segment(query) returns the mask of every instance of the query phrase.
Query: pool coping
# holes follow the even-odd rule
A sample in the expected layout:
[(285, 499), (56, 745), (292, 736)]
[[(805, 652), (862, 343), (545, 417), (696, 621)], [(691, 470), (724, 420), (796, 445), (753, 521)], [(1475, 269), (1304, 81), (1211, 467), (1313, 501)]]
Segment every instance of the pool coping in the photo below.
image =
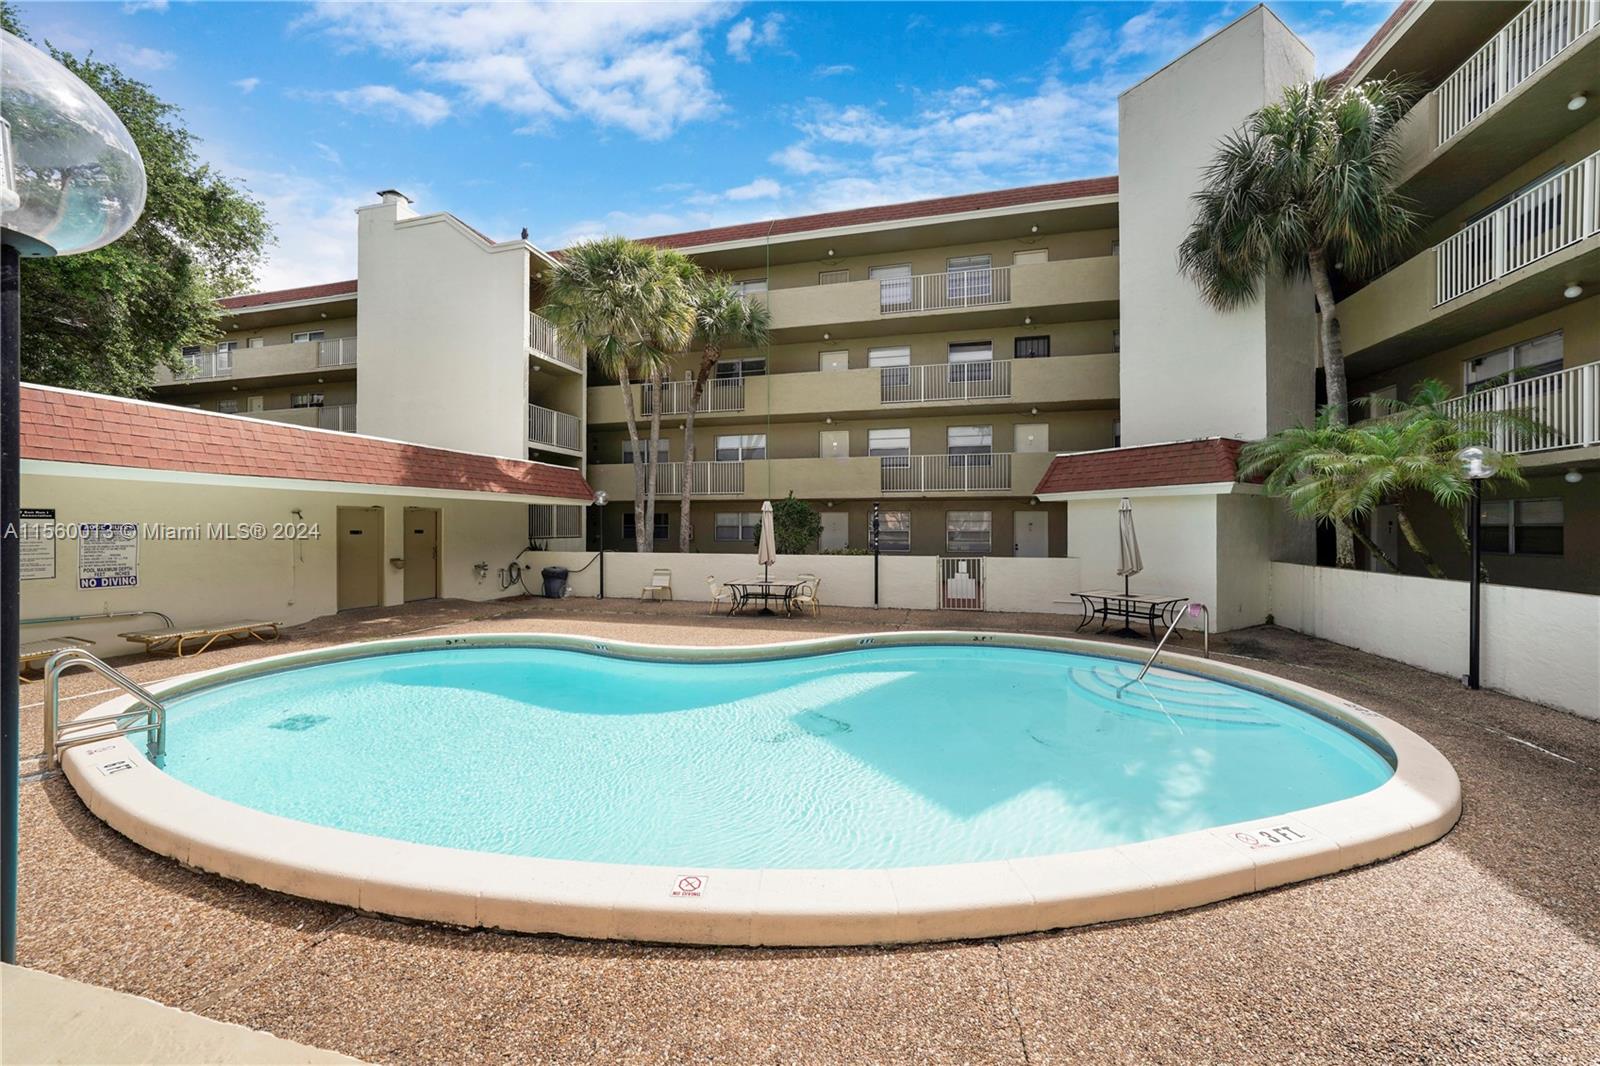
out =
[[(990, 937), (1139, 917), (1194, 907), (1363, 865), (1433, 842), (1451, 829), (1462, 810), (1459, 778), (1445, 757), (1419, 735), (1375, 711), (1272, 674), (1192, 656), (1164, 653), (1161, 669), (1241, 684), (1333, 720), (1375, 744), (1396, 766), (1391, 778), (1371, 791), (1321, 806), (1137, 843), (1048, 856), (940, 866), (875, 869), (739, 869), (647, 866), (522, 857), (425, 845), (321, 826), (260, 812), (202, 792), (167, 775), (144, 757), (142, 739), (111, 738), (68, 749), (61, 760), (64, 772), (93, 814), (143, 847), (199, 869), (281, 892), (383, 915), (462, 926), (595, 938), (714, 945), (835, 946)], [(466, 646), (547, 647), (634, 659), (681, 661), (744, 661), (782, 659), (885, 645), (976, 644), (1070, 652), (1142, 663), (1147, 650), (1070, 638), (983, 632), (910, 631), (724, 647), (661, 646), (570, 635), (526, 632), (423, 636), (336, 645), (199, 671), (148, 686), (153, 693), (175, 695), (288, 667), (419, 650)], [(135, 702), (130, 695), (101, 703), (83, 715), (110, 714)]]

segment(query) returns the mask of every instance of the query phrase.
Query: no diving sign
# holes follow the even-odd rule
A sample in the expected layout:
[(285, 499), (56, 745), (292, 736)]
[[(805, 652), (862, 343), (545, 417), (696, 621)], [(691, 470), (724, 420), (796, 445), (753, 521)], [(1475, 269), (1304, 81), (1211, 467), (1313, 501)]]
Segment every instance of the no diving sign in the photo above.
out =
[(671, 897), (682, 898), (691, 898), (700, 897), (704, 892), (707, 879), (704, 875), (692, 874), (685, 874), (676, 878), (670, 893)]

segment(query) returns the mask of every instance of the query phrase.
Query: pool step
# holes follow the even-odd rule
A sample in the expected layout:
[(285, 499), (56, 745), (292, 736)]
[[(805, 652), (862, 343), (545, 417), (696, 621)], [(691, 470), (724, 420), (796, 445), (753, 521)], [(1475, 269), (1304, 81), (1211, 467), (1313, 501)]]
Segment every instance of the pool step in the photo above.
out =
[(1179, 721), (1186, 720), (1213, 726), (1225, 726), (1265, 728), (1276, 724), (1248, 701), (1232, 696), (1225, 685), (1219, 693), (1216, 682), (1151, 673), (1136, 683), (1137, 668), (1132, 665), (1111, 665), (1107, 664), (1073, 670), (1073, 678), (1082, 689), (1100, 698), (1109, 709), (1160, 716)]

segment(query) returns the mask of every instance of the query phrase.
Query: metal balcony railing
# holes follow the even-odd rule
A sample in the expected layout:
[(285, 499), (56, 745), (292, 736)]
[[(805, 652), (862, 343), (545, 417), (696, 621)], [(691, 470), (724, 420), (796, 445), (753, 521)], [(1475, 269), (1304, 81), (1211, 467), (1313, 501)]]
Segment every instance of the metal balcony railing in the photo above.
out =
[(881, 489), (885, 493), (959, 493), (997, 491), (1009, 491), (1011, 484), (1012, 453), (954, 453), (946, 454), (895, 456), (879, 456)]
[[(697, 413), (739, 412), (745, 407), (745, 379), (741, 377), (712, 378), (706, 384)], [(661, 383), (661, 414), (666, 415), (680, 415), (687, 412), (693, 392), (693, 382), (689, 380), (672, 380)], [(654, 409), (656, 390), (648, 382), (641, 386), (641, 414), (649, 415)]]
[(1448, 413), (1462, 415), (1471, 412), (1514, 412), (1539, 424), (1532, 433), (1509, 428), (1496, 428), (1491, 445), (1501, 451), (1523, 453), (1600, 445), (1600, 363), (1589, 363), (1554, 373), (1531, 377), (1494, 387), (1481, 389), (1448, 401), (1440, 407)]
[[(697, 461), (690, 465), (690, 483), (692, 496), (741, 496), (745, 490), (745, 464), (741, 461)], [(657, 463), (656, 468), (656, 492), (659, 497), (681, 496), (683, 489), (686, 464), (680, 461)]]
[(1438, 142), (1441, 146), (1600, 22), (1600, 4), (1592, 0), (1534, 0), (1434, 90), (1438, 123)]
[(1600, 153), (1593, 154), (1544, 181), (1435, 246), (1436, 307), (1600, 232)]
[(889, 314), (1003, 304), (1011, 301), (1011, 266), (953, 271), (933, 274), (880, 279), (880, 313)]
[(318, 367), (334, 367), (357, 364), (357, 342), (354, 336), (329, 340), (318, 341)]
[(538, 405), (529, 404), (529, 441), (575, 452), (581, 447), (581, 422), (576, 416), (552, 410)]
[(880, 403), (887, 404), (995, 399), (1011, 397), (1011, 360), (983, 360), (977, 361), (880, 368)]
[(187, 368), (175, 376), (175, 380), (189, 381), (232, 377), (233, 351), (210, 350), (196, 353), (187, 353), (182, 356)]
[(317, 408), (317, 424), (319, 428), (351, 433), (356, 432), (356, 404), (343, 404), (341, 405), (327, 405)]
[(574, 370), (581, 370), (581, 361), (577, 353), (562, 342), (557, 327), (546, 319), (536, 313), (529, 313), (529, 346), (539, 357), (559, 364)]

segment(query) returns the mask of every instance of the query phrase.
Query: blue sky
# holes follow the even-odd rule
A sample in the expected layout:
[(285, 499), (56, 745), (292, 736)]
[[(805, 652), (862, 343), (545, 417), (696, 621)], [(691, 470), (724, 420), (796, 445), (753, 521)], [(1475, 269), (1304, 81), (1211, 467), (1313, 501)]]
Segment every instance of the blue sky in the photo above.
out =
[[(354, 276), (354, 207), (391, 185), (413, 196), (420, 211), (448, 209), (498, 239), (526, 228), (544, 248), (605, 231), (639, 236), (776, 216), (1114, 173), (1116, 94), (1248, 8), (1245, 3), (509, 4), (156, 3), (22, 3), (21, 14), (33, 37), (113, 61), (183, 109), (207, 159), (265, 200), (279, 236), (261, 280), (267, 289)], [(1392, 10), (1394, 2), (1273, 3), (1273, 7), (1315, 51), (1322, 72), (1338, 70)]]

